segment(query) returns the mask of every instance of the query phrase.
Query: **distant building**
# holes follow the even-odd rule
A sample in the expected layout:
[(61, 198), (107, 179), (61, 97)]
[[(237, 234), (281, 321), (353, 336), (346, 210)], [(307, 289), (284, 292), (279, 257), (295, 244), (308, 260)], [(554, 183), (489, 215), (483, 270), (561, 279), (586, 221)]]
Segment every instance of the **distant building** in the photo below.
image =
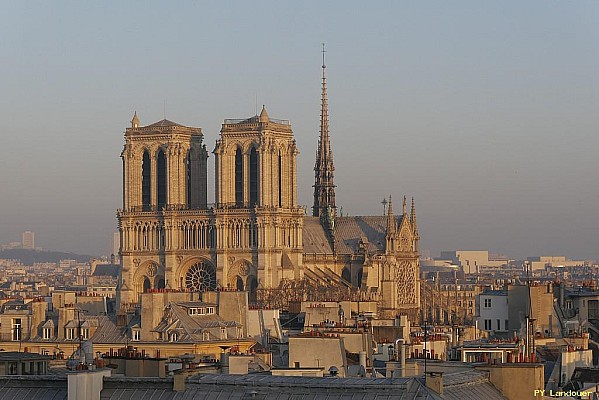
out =
[(487, 291), (479, 295), (479, 308), (478, 325), (479, 329), (492, 333), (503, 333), (508, 332), (509, 325), (508, 320), (508, 300), (507, 291)]
[(485, 250), (478, 251), (458, 250), (453, 251), (442, 251), (440, 255), (440, 260), (447, 260), (452, 263), (450, 264), (459, 265), (465, 273), (469, 274), (478, 273), (481, 266), (500, 266), (508, 264), (509, 260), (504, 257), (495, 256), (489, 255), (489, 252)]
[(527, 260), (531, 271), (544, 270), (548, 267), (567, 267), (584, 266), (587, 262), (583, 260), (569, 260), (564, 256), (539, 256), (537, 257), (528, 257)]
[(22, 248), (25, 249), (35, 249), (35, 236), (34, 232), (30, 231), (26, 231), (22, 233)]

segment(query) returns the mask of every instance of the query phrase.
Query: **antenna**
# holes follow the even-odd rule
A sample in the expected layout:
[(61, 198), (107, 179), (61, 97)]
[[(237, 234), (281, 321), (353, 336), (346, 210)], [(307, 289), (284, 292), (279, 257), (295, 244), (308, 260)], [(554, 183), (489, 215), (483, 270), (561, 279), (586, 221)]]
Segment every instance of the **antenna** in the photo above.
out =
[(166, 119), (166, 113), (167, 105), (167, 101), (168, 100), (164, 99), (164, 106), (163, 111), (164, 115), (164, 119)]
[(322, 60), (323, 58), (322, 67), (323, 69), (326, 68), (325, 61), (325, 54), (326, 52), (325, 47), (325, 43), (322, 43)]

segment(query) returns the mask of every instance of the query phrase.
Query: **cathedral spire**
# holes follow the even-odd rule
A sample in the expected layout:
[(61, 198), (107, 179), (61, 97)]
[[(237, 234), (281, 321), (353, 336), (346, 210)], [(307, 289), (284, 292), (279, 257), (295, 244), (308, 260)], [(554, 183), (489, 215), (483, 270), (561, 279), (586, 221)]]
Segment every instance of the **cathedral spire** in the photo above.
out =
[(395, 218), (393, 213), (392, 202), (392, 197), (391, 195), (389, 196), (388, 205), (387, 222), (387, 226), (386, 230), (388, 235), (396, 232), (396, 223)]
[(415, 202), (414, 197), (412, 197), (411, 208), (410, 217), (410, 221), (413, 227), (415, 232), (417, 231), (416, 217)]
[(331, 213), (336, 216), (335, 194), (333, 157), (330, 144), (328, 120), (328, 109), (325, 72), (326, 68), (325, 59), (325, 48), (323, 43), (322, 55), (323, 59), (322, 68), (321, 111), (320, 120), (320, 133), (316, 156), (316, 160), (314, 169), (315, 173), (314, 196), (313, 216), (321, 217), (325, 217)]
[(138, 128), (140, 122), (138, 117), (136, 111), (135, 112), (131, 122), (132, 126), (132, 128)]

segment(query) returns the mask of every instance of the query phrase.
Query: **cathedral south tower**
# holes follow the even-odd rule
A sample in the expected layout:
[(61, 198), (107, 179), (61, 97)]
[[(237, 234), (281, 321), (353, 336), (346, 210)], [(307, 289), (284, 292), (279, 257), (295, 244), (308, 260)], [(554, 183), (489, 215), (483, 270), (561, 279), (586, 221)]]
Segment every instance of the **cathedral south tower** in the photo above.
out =
[[(303, 211), (297, 204), (297, 186), (296, 157), (298, 152), (289, 121), (271, 119), (264, 106), (259, 116), (241, 120), (225, 120), (215, 147), (215, 224), (222, 226), (222, 236), (217, 239), (216, 255), (219, 272), (228, 284), (234, 285), (240, 271), (248, 270), (262, 288), (278, 287), (282, 279), (293, 279), (299, 277), (302, 260), (302, 233)], [(255, 288), (250, 287), (250, 297)]]

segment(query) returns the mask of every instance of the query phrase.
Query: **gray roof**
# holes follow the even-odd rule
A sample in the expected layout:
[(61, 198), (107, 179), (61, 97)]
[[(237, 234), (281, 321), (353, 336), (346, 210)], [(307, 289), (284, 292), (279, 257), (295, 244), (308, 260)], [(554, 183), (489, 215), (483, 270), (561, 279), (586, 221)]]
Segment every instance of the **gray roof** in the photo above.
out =
[(119, 268), (120, 266), (116, 264), (98, 264), (95, 268), (93, 273), (92, 276), (109, 276), (117, 278), (119, 274)]
[(120, 382), (113, 378), (106, 380), (101, 396), (101, 400), (154, 399), (241, 399), (248, 398), (282, 400), (300, 399), (311, 400), (325, 400), (408, 399), (436, 400), (440, 398), (426, 389), (418, 379), (410, 378), (399, 379), (371, 378), (320, 378), (298, 377), (278, 377), (267, 374), (233, 375), (207, 375), (189, 377), (184, 392), (173, 392), (172, 387), (164, 383), (169, 382), (172, 386), (172, 380), (140, 380), (135, 381), (125, 378)]
[[(367, 216), (339, 217), (335, 219), (335, 248), (337, 253), (342, 254), (353, 254), (359, 250), (359, 244), (360, 240), (367, 241), (366, 249), (370, 253), (379, 253), (384, 251), (386, 240), (386, 236), (387, 216)], [(396, 217), (398, 227), (401, 222), (401, 217)]]
[(318, 217), (304, 217), (303, 236), (303, 244), (304, 254), (333, 254), (325, 232)]
[(170, 121), (166, 119), (163, 119), (163, 120), (156, 122), (147, 126), (144, 128), (159, 127), (178, 126), (183, 127), (183, 125)]
[(0, 361), (4, 362), (7, 361), (29, 361), (48, 360), (48, 361), (52, 359), (52, 357), (35, 353), (31, 353), (12, 351), (0, 351)]
[[(101, 395), (101, 400), (166, 399), (243, 399), (248, 398), (282, 400), (300, 399), (305, 400), (365, 400), (408, 399), (441, 400), (439, 396), (424, 386), (421, 378), (324, 378), (272, 376), (268, 374), (230, 375), (205, 374), (193, 376), (187, 379), (184, 392), (173, 392), (173, 378), (136, 378), (114, 377), (105, 378)], [(67, 398), (67, 385), (66, 376), (20, 376), (0, 377), (0, 399), (26, 398), (55, 400)], [(443, 399), (469, 400), (478, 399), (492, 400), (505, 398), (488, 380), (487, 372), (471, 370), (466, 372), (448, 373), (444, 375), (444, 392)]]
[(120, 328), (116, 326), (115, 322), (107, 316), (89, 316), (85, 319), (91, 321), (96, 320), (98, 327), (91, 339), (92, 343), (126, 343), (126, 333), (125, 329)]

